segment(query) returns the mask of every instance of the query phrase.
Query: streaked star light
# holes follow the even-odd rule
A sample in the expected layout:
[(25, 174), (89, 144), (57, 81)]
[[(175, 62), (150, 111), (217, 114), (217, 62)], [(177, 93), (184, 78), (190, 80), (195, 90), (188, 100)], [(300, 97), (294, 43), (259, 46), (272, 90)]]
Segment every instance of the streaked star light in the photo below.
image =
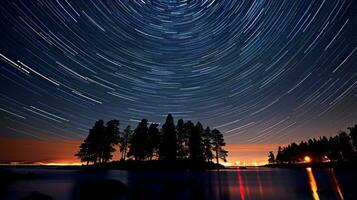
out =
[(67, 140), (83, 138), (96, 119), (120, 119), (122, 129), (128, 124), (135, 126), (140, 119), (146, 118), (153, 122), (162, 122), (167, 113), (186, 120), (200, 121), (205, 125), (218, 128), (225, 134), (228, 143), (278, 143), (315, 136), (331, 134), (356, 122), (357, 108), (357, 1), (349, 0), (285, 0), (108, 0), (104, 1), (90, 0), (1, 0), (0, 5), (0, 118), (1, 136), (29, 137), (44, 140), (60, 139)]

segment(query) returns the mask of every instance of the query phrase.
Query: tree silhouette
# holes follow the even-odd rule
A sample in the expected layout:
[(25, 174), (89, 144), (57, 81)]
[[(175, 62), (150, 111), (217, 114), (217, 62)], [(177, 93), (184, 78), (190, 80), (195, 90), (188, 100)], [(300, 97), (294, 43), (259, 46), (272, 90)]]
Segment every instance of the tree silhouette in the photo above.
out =
[(119, 121), (117, 120), (112, 120), (106, 123), (107, 126), (104, 129), (104, 135), (101, 135), (102, 139), (101, 138), (102, 144), (103, 145), (100, 145), (102, 149), (101, 152), (101, 161), (103, 162), (107, 162), (112, 159), (113, 155), (112, 154), (115, 150), (114, 145), (117, 145), (119, 141)]
[(312, 162), (331, 162), (350, 161), (356, 158), (356, 148), (354, 148), (356, 136), (357, 125), (354, 126), (347, 129), (351, 132), (348, 134), (342, 131), (337, 135), (329, 138), (329, 139), (323, 136), (317, 139), (315, 138), (310, 139), (306, 142), (302, 141), (300, 144), (292, 143), (285, 147), (279, 147), (276, 158), (276, 163), (295, 163), (304, 162), (304, 157), (309, 156), (312, 160)]
[(357, 124), (352, 127), (349, 127), (348, 129), (350, 133), (349, 134), (349, 135), (351, 139), (352, 144), (354, 148), (355, 152), (357, 152)]
[(92, 139), (93, 135), (94, 134), (89, 133), (89, 134), (82, 144), (79, 146), (80, 150), (74, 155), (79, 158), (81, 162), (86, 162), (87, 166), (90, 162), (96, 162), (96, 155), (91, 143), (94, 141)]
[[(203, 150), (202, 136), (203, 132), (203, 128), (201, 123), (199, 122), (197, 122), (196, 126), (192, 127), (191, 126), (192, 130), (190, 130), (189, 147), (189, 151), (190, 155), (189, 158), (193, 161), (197, 162), (201, 162), (205, 160)], [(189, 121), (188, 123), (193, 123)]]
[(148, 158), (151, 160), (154, 155), (154, 153), (157, 153), (158, 151), (159, 146), (160, 142), (160, 133), (158, 128), (158, 124), (153, 124), (153, 123), (149, 126), (148, 133), (148, 143), (147, 148)]
[(338, 161), (342, 160), (342, 155), (340, 151), (339, 139), (338, 136), (333, 136), (335, 137), (330, 137), (329, 141), (330, 151), (330, 159), (333, 161)]
[(160, 159), (163, 160), (174, 160), (176, 159), (177, 149), (177, 141), (175, 127), (174, 120), (171, 114), (169, 114), (166, 119), (166, 122), (163, 124), (162, 129), (162, 140), (160, 146)]
[(350, 138), (347, 133), (342, 131), (338, 136), (339, 142), (340, 151), (342, 155), (342, 160), (351, 160), (354, 154)]
[(281, 162), (283, 161), (283, 156), (282, 147), (280, 146), (279, 145), (276, 158), (276, 162), (282, 163)]
[(94, 149), (96, 155), (96, 159), (95, 163), (98, 162), (103, 162), (103, 157), (104, 143), (105, 133), (106, 129), (104, 125), (104, 121), (102, 120), (100, 120), (96, 122), (92, 130), (93, 132), (93, 140), (92, 145)]
[(121, 153), (121, 160), (126, 160), (126, 156), (128, 151), (129, 143), (131, 139), (133, 132), (130, 125), (128, 125), (124, 130), (124, 131), (121, 135), (120, 139), (119, 140), (119, 149)]
[[(151, 124), (148, 128), (148, 122), (145, 118), (141, 120), (133, 132), (130, 126), (126, 127), (123, 132), (119, 132), (119, 120), (113, 120), (109, 121), (105, 124), (103, 120), (98, 120), (90, 130), (88, 135), (80, 146), (79, 151), (74, 155), (87, 164), (91, 163), (95, 164), (100, 163), (106, 163), (112, 160), (117, 144), (121, 154), (120, 159), (124, 161), (129, 157), (139, 161), (156, 159), (168, 161), (184, 160), (188, 159), (190, 162), (181, 162), (185, 165), (196, 166), (204, 166), (204, 161), (211, 162), (214, 157), (219, 164), (219, 158), (226, 162), (227, 152), (223, 148), (225, 145), (223, 135), (215, 128), (212, 132), (208, 126), (205, 130), (199, 121), (195, 125), (190, 121), (184, 122), (183, 119), (178, 120), (177, 125), (174, 124), (174, 118), (169, 113), (160, 131), (159, 124)], [(336, 138), (339, 141), (344, 141), (345, 135)], [(345, 153), (340, 155), (347, 155), (346, 150)]]
[(223, 135), (219, 130), (215, 129), (213, 130), (212, 131), (212, 135), (213, 143), (212, 141), (213, 146), (213, 150), (215, 153), (216, 163), (219, 164), (219, 159), (221, 159), (225, 162), (227, 161), (226, 158), (228, 155), (228, 151), (227, 151), (222, 148), (226, 145), (224, 141)]
[(268, 157), (268, 162), (271, 163), (275, 163), (275, 157), (273, 152), (271, 151), (270, 150)]
[(211, 131), (209, 127), (205, 127), (207, 128), (204, 130), (202, 138), (203, 138), (203, 148), (204, 156), (206, 161), (212, 161), (213, 157), (214, 157), (212, 152), (213, 148), (212, 141), (213, 140)]
[(92, 129), (89, 130), (89, 134), (82, 144), (80, 145), (80, 149), (78, 153), (74, 155), (80, 158), (82, 162), (87, 162), (87, 164), (92, 161), (95, 165), (95, 163), (104, 161), (103, 158), (104, 143), (105, 131), (106, 129), (104, 125), (104, 120), (100, 120), (96, 122)]
[(147, 158), (148, 153), (147, 152), (148, 136), (147, 132), (148, 134), (147, 120), (143, 118), (134, 131), (133, 135), (130, 142), (130, 148), (128, 154), (129, 158), (131, 156), (133, 156), (135, 160), (143, 160)]
[(184, 120), (183, 119), (179, 119), (176, 126), (177, 138), (177, 158), (180, 159), (184, 159), (188, 157), (188, 136), (187, 132), (185, 128)]

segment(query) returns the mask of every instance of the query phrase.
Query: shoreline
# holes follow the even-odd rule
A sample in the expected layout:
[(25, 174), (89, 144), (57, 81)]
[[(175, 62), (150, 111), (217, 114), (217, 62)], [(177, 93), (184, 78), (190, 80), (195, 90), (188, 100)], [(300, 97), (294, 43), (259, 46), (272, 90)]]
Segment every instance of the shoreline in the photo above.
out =
[(275, 168), (309, 168), (307, 167), (318, 169), (325, 169), (329, 168), (338, 169), (357, 169), (357, 161), (340, 161), (338, 162), (326, 162), (306, 163), (283, 163), (277, 164), (279, 163), (274, 164), (270, 164), (264, 165), (264, 167)]
[(147, 171), (164, 170), (168, 171), (173, 170), (173, 171), (192, 170), (217, 170), (215, 169), (234, 170), (238, 169), (243, 170), (253, 168), (270, 168), (293, 169), (309, 168), (320, 169), (330, 169), (328, 168), (337, 169), (357, 169), (357, 161), (350, 162), (346, 161), (342, 162), (330, 162), (308, 163), (280, 163), (270, 164), (255, 166), (226, 166), (210, 162), (201, 163), (201, 165), (187, 165), (187, 162), (176, 162), (148, 161), (115, 161), (110, 163), (105, 163), (93, 165), (44, 165), (22, 164), (12, 165), (14, 164), (1, 164), (0, 168), (15, 167), (38, 167), (52, 169), (85, 170), (132, 170)]
[(207, 170), (224, 169), (228, 169), (225, 166), (211, 162), (192, 162), (188, 160), (168, 161), (160, 161), (156, 160), (146, 161), (139, 161), (130, 160), (126, 161), (115, 161), (108, 163), (102, 163), (87, 165), (84, 164), (80, 165), (34, 165), (18, 164), (20, 165), (4, 164), (0, 165), (0, 168), (13, 167), (40, 167), (52, 169), (64, 169), (85, 170), (137, 170), (144, 171), (167, 170), (174, 170), (178, 171), (185, 170)]

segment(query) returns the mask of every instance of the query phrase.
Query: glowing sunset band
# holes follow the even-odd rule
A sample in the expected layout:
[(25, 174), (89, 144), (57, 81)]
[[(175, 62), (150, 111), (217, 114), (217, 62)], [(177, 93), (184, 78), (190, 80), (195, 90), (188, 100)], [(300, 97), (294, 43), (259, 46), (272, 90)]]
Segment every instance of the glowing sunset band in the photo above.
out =
[[(22, 164), (31, 165), (81, 165), (80, 161), (73, 155), (78, 151), (78, 147), (82, 141), (78, 140), (58, 140), (44, 141), (26, 138), (2, 137), (0, 141), (0, 164), (13, 164), (18, 165)], [(247, 165), (251, 166), (258, 165), (264, 165), (267, 161), (267, 152), (276, 149), (277, 144), (230, 144), (226, 146), (229, 152), (228, 163), (223, 163), (227, 166), (238, 165)], [(119, 160), (119, 152), (117, 151), (114, 155), (113, 160)]]

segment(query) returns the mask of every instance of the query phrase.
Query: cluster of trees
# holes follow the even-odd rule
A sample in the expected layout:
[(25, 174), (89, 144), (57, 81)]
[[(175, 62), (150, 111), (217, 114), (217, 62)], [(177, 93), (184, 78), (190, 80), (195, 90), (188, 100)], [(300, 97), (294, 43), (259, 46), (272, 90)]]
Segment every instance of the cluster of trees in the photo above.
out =
[(119, 120), (112, 120), (104, 124), (103, 120), (97, 121), (80, 147), (79, 151), (76, 155), (82, 162), (91, 163), (104, 163), (109, 162), (112, 158), (117, 146), (119, 148), (121, 160), (133, 159), (138, 160), (164, 160), (168, 161), (183, 160), (190, 160), (199, 162), (215, 160), (218, 164), (220, 159), (226, 162), (226, 158), (228, 153), (224, 148), (225, 144), (222, 133), (216, 129), (212, 130), (208, 127), (204, 129), (200, 122), (194, 124), (190, 121), (185, 122), (180, 118), (175, 126), (172, 114), (168, 114), (165, 122), (160, 129), (158, 124), (151, 123), (149, 126), (147, 119), (142, 119), (133, 131), (129, 125), (122, 131), (119, 130)]
[(292, 143), (285, 147), (279, 147), (276, 157), (275, 157), (273, 152), (269, 152), (268, 159), (269, 163), (296, 163), (303, 162), (306, 155), (313, 162), (327, 162), (346, 161), (350, 161), (357, 158), (357, 124), (352, 127), (348, 127), (349, 133), (342, 131), (337, 135), (333, 137), (328, 138), (324, 136), (317, 139), (310, 139), (306, 142), (302, 141), (300, 144)]

